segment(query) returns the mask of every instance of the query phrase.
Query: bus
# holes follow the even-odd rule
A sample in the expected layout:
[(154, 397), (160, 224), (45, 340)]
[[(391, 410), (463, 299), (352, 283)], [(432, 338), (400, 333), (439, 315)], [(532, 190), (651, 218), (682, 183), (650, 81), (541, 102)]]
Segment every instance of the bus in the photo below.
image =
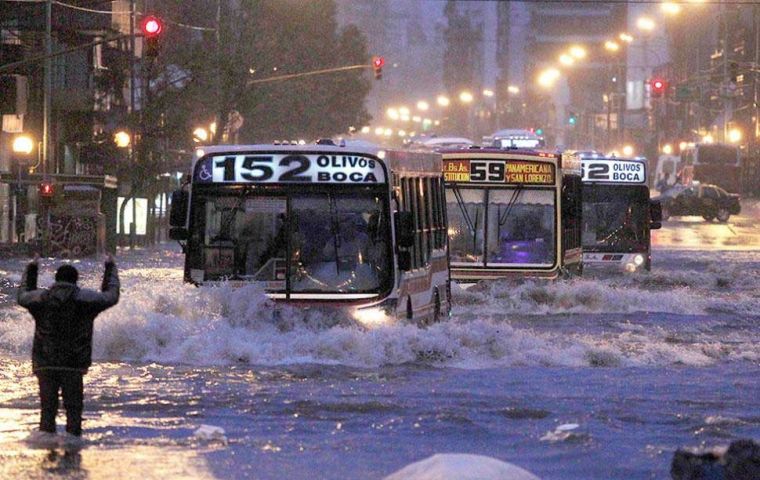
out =
[(734, 145), (718, 143), (698, 143), (685, 147), (681, 152), (680, 161), (677, 172), (678, 183), (689, 186), (694, 181), (699, 181), (699, 183), (716, 185), (728, 191), (737, 193), (741, 191), (741, 173), (740, 152), (738, 146)]
[(185, 281), (200, 285), (224, 282), (236, 284), (256, 283), (275, 301), (349, 309), (356, 320), (367, 325), (397, 318), (425, 325), (445, 317), (451, 308), (441, 155), (434, 152), (394, 151), (342, 147), (322, 142), (318, 145), (227, 145), (206, 147), (196, 152), (188, 184), (173, 194), (170, 237), (181, 242), (185, 255)]
[(496, 132), (489, 136), (482, 137), (482, 145), (490, 147), (501, 148), (537, 149), (545, 147), (545, 140), (543, 136), (536, 134), (533, 130), (521, 129), (504, 129)]
[(651, 270), (651, 230), (661, 228), (662, 212), (659, 202), (651, 200), (647, 174), (647, 163), (645, 159), (630, 159), (592, 155), (582, 157), (583, 188), (582, 243), (584, 268), (603, 266), (633, 272), (642, 269)]
[(487, 148), (443, 151), (443, 160), (452, 280), (467, 287), (481, 280), (508, 277), (532, 277), (555, 278), (562, 274), (580, 273), (582, 256), (580, 239), (581, 217), (581, 181), (580, 162), (577, 156), (526, 150), (509, 150)]

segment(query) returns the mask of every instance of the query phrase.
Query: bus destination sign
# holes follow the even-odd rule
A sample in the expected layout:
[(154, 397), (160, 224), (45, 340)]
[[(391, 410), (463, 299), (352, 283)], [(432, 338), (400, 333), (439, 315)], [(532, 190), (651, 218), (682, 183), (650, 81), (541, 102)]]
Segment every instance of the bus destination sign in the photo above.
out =
[(553, 185), (555, 181), (555, 173), (554, 166), (549, 163), (526, 161), (480, 160), (455, 160), (444, 160), (444, 166), (443, 170), (445, 182), (499, 183), (535, 185)]
[(257, 153), (237, 154), (233, 153), (209, 156), (197, 161), (193, 180), (198, 183), (331, 183), (354, 184), (378, 184), (386, 182), (385, 170), (379, 161), (368, 156), (347, 154)]
[(646, 167), (646, 162), (639, 160), (630, 160), (603, 158), (582, 158), (582, 182), (589, 182), (619, 183), (636, 184), (646, 184), (647, 180)]

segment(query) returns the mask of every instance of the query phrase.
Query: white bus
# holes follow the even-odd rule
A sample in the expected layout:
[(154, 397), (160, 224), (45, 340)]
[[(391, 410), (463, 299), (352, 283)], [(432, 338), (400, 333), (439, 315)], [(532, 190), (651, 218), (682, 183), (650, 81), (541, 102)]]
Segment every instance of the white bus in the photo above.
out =
[(534, 277), (555, 278), (561, 274), (580, 273), (581, 267), (580, 225), (581, 219), (581, 188), (580, 163), (576, 156), (525, 150), (504, 150), (491, 148), (443, 151), (444, 172), (448, 216), (452, 279), (466, 286), (481, 280), (506, 277)]
[(230, 145), (207, 147), (196, 153), (189, 184), (173, 195), (170, 236), (183, 244), (185, 255), (185, 280), (198, 285), (216, 282), (252, 282), (261, 285), (271, 299), (287, 302), (348, 307), (358, 321), (378, 321), (382, 318), (402, 318), (423, 324), (440, 319), (449, 312), (449, 279), (441, 157), (438, 153), (426, 152), (365, 150), (324, 144), (320, 145)]
[(611, 267), (632, 272), (642, 269), (651, 270), (651, 230), (660, 228), (662, 216), (660, 204), (650, 200), (650, 191), (648, 187), (647, 164), (646, 159), (630, 159), (592, 155), (585, 155), (581, 158), (583, 174), (583, 221), (582, 238), (584, 267), (599, 266)]

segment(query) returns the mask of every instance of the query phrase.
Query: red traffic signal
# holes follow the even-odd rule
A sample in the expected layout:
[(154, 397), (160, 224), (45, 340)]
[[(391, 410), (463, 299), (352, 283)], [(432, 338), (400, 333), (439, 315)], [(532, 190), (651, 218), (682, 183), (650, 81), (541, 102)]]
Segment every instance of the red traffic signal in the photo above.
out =
[(384, 57), (380, 56), (373, 56), (372, 59), (372, 65), (374, 72), (375, 79), (382, 79), (382, 68), (385, 63)]
[(144, 18), (141, 25), (141, 29), (145, 37), (149, 38), (158, 36), (163, 30), (163, 22), (157, 17), (151, 15)]
[(44, 182), (39, 185), (39, 193), (40, 197), (47, 198), (52, 198), (54, 195), (54, 187), (52, 183), (46, 182)]
[(667, 88), (667, 81), (663, 79), (659, 78), (655, 78), (650, 80), (650, 89), (652, 97), (661, 97), (665, 95)]

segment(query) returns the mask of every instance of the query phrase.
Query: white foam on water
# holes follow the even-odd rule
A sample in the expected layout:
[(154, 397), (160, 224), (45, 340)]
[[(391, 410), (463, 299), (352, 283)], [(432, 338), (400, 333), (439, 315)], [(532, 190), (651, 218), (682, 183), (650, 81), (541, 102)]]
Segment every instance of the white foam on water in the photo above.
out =
[[(455, 288), (453, 318), (424, 329), (401, 323), (365, 328), (343, 313), (321, 309), (306, 310), (271, 302), (256, 286), (199, 288), (182, 283), (181, 270), (164, 265), (150, 267), (143, 263), (122, 269), (123, 290), (120, 303), (100, 316), (95, 323), (94, 358), (100, 360), (223, 365), (239, 363), (261, 365), (312, 363), (370, 367), (419, 362), (435, 365), (474, 368), (509, 366), (571, 366), (706, 365), (727, 361), (759, 361), (760, 342), (750, 320), (732, 329), (712, 318), (714, 312), (758, 314), (760, 302), (755, 293), (729, 286), (716, 293), (714, 283), (732, 267), (723, 267), (720, 272), (663, 272), (647, 276), (629, 276), (603, 280), (583, 279), (559, 282), (494, 282), (463, 290)], [(27, 357), (31, 349), (34, 321), (18, 306), (0, 308), (0, 352)], [(659, 321), (658, 312), (679, 314), (689, 319), (675, 325)], [(546, 314), (564, 314), (562, 328), (548, 327)], [(45, 286), (51, 279), (48, 274), (40, 283)], [(96, 279), (89, 279), (89, 286), (95, 286)]]

